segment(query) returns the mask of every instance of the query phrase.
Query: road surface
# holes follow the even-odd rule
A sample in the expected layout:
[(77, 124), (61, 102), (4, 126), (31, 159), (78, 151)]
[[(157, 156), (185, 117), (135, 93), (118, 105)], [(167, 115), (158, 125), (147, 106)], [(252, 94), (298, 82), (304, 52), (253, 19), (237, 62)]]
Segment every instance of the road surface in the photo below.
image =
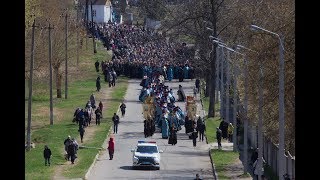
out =
[[(210, 159), (208, 152), (208, 147), (205, 142), (197, 142), (197, 147), (194, 147), (192, 142), (185, 133), (184, 126), (177, 134), (178, 141), (175, 146), (169, 145), (167, 139), (162, 139), (160, 133), (155, 133), (152, 137), (144, 138), (143, 129), (143, 122), (142, 105), (138, 98), (141, 88), (139, 85), (141, 79), (129, 79), (128, 89), (125, 96), (126, 107), (126, 115), (122, 118), (120, 115), (120, 123), (118, 127), (118, 134), (114, 134), (115, 140), (115, 151), (113, 160), (109, 160), (108, 151), (104, 151), (98, 158), (95, 164), (91, 170), (88, 177), (89, 180), (122, 179), (135, 179), (139, 180), (156, 179), (166, 179), (183, 180), (194, 179), (196, 174), (199, 173), (201, 178), (207, 179), (214, 179)], [(138, 140), (146, 140), (144, 139), (153, 140), (157, 142), (159, 149), (164, 151), (161, 155), (160, 170), (144, 169), (133, 170), (131, 166), (132, 164), (132, 152), (129, 151), (136, 146)], [(165, 82), (166, 85), (173, 89), (174, 94), (177, 100), (177, 92), (179, 84), (181, 84), (184, 90), (186, 95), (193, 95), (194, 80), (185, 80), (185, 82), (177, 82), (177, 80), (173, 80), (172, 82)], [(175, 104), (180, 106), (185, 111), (185, 103), (181, 102), (176, 102)], [(103, 146), (106, 148), (107, 139)]]

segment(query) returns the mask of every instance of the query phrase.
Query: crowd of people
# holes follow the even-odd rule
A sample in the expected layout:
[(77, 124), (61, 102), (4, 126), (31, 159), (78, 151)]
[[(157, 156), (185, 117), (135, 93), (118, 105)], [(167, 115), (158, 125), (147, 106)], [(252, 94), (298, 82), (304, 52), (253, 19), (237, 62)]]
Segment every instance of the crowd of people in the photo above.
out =
[(102, 41), (105, 47), (113, 52), (112, 61), (95, 62), (96, 71), (99, 72), (99, 64), (107, 82), (112, 82), (117, 76), (122, 75), (132, 78), (142, 78), (145, 76), (152, 77), (151, 73), (156, 70), (161, 71), (165, 79), (170, 81), (173, 79), (179, 79), (180, 82), (186, 79), (194, 79), (196, 70), (189, 61), (191, 55), (188, 50), (186, 43), (180, 43), (168, 42), (162, 34), (153, 32), (145, 29), (142, 27), (137, 27), (133, 25), (105, 23), (103, 24), (96, 24), (95, 28), (96, 32), (96, 37)]

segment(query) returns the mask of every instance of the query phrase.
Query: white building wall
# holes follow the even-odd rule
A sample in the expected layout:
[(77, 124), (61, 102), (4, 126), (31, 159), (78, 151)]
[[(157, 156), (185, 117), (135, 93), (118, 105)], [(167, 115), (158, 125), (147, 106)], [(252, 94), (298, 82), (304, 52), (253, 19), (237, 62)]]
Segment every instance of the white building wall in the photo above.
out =
[(104, 6), (104, 22), (106, 22), (106, 23), (110, 20), (112, 23), (111, 14), (111, 7), (109, 6)]
[[(96, 16), (93, 16), (93, 21), (99, 23), (105, 22), (104, 21), (105, 17), (104, 16), (105, 12), (104, 14), (105, 10), (104, 12), (105, 9), (103, 8), (106, 6), (102, 5), (92, 5), (93, 12), (95, 9), (96, 13)], [(88, 12), (89, 10), (88, 14), (89, 12), (89, 21), (91, 21), (91, 7), (89, 4)]]

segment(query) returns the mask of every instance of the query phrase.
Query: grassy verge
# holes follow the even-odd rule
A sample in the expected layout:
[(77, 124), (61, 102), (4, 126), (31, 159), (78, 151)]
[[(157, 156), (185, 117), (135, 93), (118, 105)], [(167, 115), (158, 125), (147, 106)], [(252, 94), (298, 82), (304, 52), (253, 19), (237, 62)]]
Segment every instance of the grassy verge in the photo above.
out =
[[(216, 127), (219, 127), (220, 121), (221, 123), (220, 116), (215, 115), (217, 116), (213, 118), (211, 117), (209, 118), (205, 117), (206, 121), (206, 136), (209, 144), (210, 143), (216, 142)], [(209, 106), (209, 97), (204, 97), (203, 95), (202, 99), (204, 108), (205, 109), (207, 113), (208, 112)], [(216, 115), (219, 110), (220, 110), (220, 106), (219, 103), (216, 103), (215, 107)]]
[[(98, 45), (97, 54), (93, 55), (91, 45), (89, 40), (88, 51), (84, 55), (80, 57), (80, 62), (78, 72), (70, 73), (68, 91), (68, 99), (64, 99), (64, 88), (62, 91), (62, 98), (58, 100), (55, 96), (56, 91), (53, 88), (54, 98), (54, 125), (49, 126), (49, 101), (48, 84), (46, 80), (40, 81), (34, 84), (32, 102), (32, 122), (31, 139), (36, 145), (36, 147), (25, 153), (25, 179), (52, 179), (55, 169), (60, 165), (65, 163), (63, 147), (63, 142), (67, 135), (78, 138), (80, 134), (77, 132), (78, 126), (71, 122), (75, 107), (84, 107), (91, 93), (95, 91), (95, 79), (99, 73), (95, 72), (94, 63), (96, 60), (103, 61), (112, 59), (103, 48), (100, 42)], [(93, 140), (86, 142), (82, 144), (86, 146), (100, 147), (107, 135), (108, 130), (110, 126), (110, 122), (113, 112), (116, 112), (117, 108), (125, 93), (127, 85), (127, 79), (120, 76), (117, 86), (113, 89), (112, 98), (109, 103), (110, 107), (103, 112), (104, 116), (100, 126), (96, 128)], [(83, 177), (86, 171), (89, 167), (98, 151), (95, 149), (82, 149), (78, 151), (79, 158), (74, 166), (66, 167), (63, 171), (67, 177)], [(44, 166), (43, 148), (46, 143), (52, 151), (51, 166)], [(102, 88), (108, 88), (106, 83), (102, 82)], [(100, 95), (96, 92), (96, 98), (99, 102)], [(27, 113), (27, 98), (26, 96), (26, 115)]]
[[(103, 114), (104, 114), (104, 116), (101, 122), (101, 125), (96, 129), (94, 137), (91, 141), (84, 145), (91, 147), (101, 147), (101, 146), (108, 135), (108, 131), (110, 128), (111, 124), (111, 120), (114, 112), (117, 112), (120, 103), (124, 97), (127, 87), (127, 78), (121, 76), (118, 80), (116, 85), (111, 95), (112, 98), (107, 102), (109, 107)], [(74, 166), (72, 166), (64, 171), (64, 176), (71, 178), (77, 178), (84, 177), (86, 172), (90, 166), (93, 162), (95, 156), (98, 152), (98, 150), (96, 149), (82, 149), (78, 151), (78, 157), (77, 161)], [(104, 149), (107, 147), (103, 147)]]
[(213, 161), (215, 165), (215, 169), (217, 174), (218, 174), (218, 179), (230, 179), (226, 174), (227, 169), (229, 165), (233, 164), (239, 157), (239, 153), (231, 151), (221, 151), (223, 150), (213, 149), (215, 150), (211, 150), (211, 156)]

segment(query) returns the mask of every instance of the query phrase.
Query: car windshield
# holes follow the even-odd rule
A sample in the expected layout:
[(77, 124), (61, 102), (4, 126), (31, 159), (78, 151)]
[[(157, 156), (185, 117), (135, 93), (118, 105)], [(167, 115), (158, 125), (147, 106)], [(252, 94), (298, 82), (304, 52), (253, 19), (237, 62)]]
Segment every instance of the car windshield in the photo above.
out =
[(137, 150), (136, 152), (145, 153), (157, 153), (158, 151), (157, 152), (157, 147), (155, 146), (139, 146), (138, 145)]

